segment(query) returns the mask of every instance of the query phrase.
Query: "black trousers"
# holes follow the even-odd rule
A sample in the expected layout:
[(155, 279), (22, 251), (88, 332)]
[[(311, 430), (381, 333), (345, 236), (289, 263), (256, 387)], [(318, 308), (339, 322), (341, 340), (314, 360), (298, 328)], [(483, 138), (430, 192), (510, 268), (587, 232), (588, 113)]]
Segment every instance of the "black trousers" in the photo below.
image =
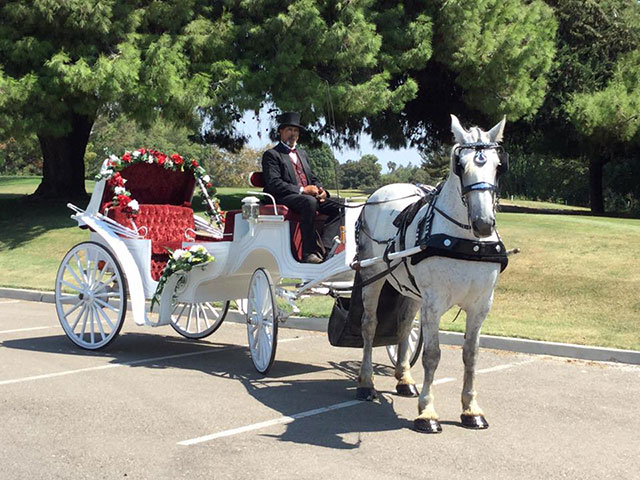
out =
[(293, 211), (301, 217), (300, 225), (303, 244), (303, 254), (317, 253), (318, 248), (316, 244), (314, 225), (316, 212), (329, 216), (328, 217), (320, 234), (323, 245), (327, 250), (331, 248), (333, 239), (339, 233), (343, 212), (343, 207), (333, 199), (320, 202), (313, 196), (301, 194), (291, 194), (277, 199), (277, 203), (283, 204)]

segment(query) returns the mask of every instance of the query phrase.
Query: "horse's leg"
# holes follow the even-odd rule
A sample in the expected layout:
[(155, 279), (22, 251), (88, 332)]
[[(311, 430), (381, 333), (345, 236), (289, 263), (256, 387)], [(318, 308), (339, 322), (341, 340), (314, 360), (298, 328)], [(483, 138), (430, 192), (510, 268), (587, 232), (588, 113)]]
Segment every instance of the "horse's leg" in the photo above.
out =
[(422, 319), (422, 326), (424, 338), (424, 345), (422, 359), (424, 370), (424, 378), (423, 387), (419, 398), (418, 407), (419, 415), (414, 421), (414, 429), (423, 433), (440, 433), (442, 430), (434, 405), (434, 395), (432, 390), (432, 386), (436, 370), (440, 361), (441, 353), (439, 342), (439, 330), (440, 318), (444, 312), (444, 308), (438, 308), (430, 302), (426, 294), (423, 298), (421, 313)]
[(377, 307), (380, 294), (385, 280), (382, 279), (362, 288), (362, 298), (364, 311), (361, 329), (363, 338), (363, 355), (356, 394), (357, 400), (363, 400), (370, 401), (376, 398), (376, 392), (374, 387), (374, 383), (372, 361), (372, 354), (373, 342), (377, 325)]
[(396, 391), (400, 396), (414, 397), (418, 396), (418, 391), (410, 371), (410, 359), (409, 338), (413, 325), (414, 319), (420, 307), (420, 303), (416, 301), (407, 301), (408, 304), (406, 309), (403, 313), (399, 327), (399, 339), (395, 372), (395, 377), (398, 381), (396, 387)]
[(463, 347), (464, 377), (462, 393), (461, 397), (462, 403), (462, 409), (461, 422), (464, 427), (476, 429), (485, 429), (489, 426), (485, 418), (482, 410), (478, 404), (476, 398), (477, 394), (474, 387), (476, 365), (479, 352), (479, 345), (480, 331), (484, 320), (488, 314), (491, 304), (491, 299), (481, 307), (477, 308), (470, 308), (466, 310), (467, 316), (465, 339)]

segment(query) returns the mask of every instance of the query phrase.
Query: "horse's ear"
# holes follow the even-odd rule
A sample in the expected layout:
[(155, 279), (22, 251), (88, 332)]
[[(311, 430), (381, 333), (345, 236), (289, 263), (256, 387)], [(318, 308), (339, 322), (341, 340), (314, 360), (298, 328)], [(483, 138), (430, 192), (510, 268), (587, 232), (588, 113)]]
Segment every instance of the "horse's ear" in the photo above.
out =
[(497, 143), (502, 141), (503, 137), (504, 128), (506, 123), (506, 114), (502, 120), (491, 129), (488, 133), (489, 134), (490, 142), (494, 142)]
[(455, 115), (451, 114), (451, 124), (452, 132), (454, 136), (456, 143), (462, 144), (463, 143), (468, 143), (467, 139), (469, 132), (463, 128), (458, 119)]

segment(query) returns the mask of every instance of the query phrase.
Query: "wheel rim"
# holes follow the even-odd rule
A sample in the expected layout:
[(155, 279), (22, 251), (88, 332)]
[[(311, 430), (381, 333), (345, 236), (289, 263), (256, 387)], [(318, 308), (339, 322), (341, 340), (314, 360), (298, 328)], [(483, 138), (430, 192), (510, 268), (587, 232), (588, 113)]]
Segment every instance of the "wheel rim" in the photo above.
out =
[(178, 302), (174, 304), (171, 316), (171, 325), (178, 333), (187, 338), (198, 339), (204, 338), (215, 332), (223, 322), (228, 310), (230, 301), (226, 301), (221, 307), (217, 307), (209, 302), (194, 303), (186, 302)]
[(86, 349), (96, 349), (106, 346), (116, 337), (122, 326), (126, 312), (126, 294), (124, 286), (124, 278), (119, 265), (111, 253), (97, 243), (87, 242), (76, 245), (68, 252), (60, 265), (56, 279), (55, 293), (56, 307), (59, 320), (68, 337), (77, 345)]
[[(412, 367), (420, 356), (420, 351), (422, 344), (421, 321), (419, 315), (414, 318), (409, 336), (409, 352), (410, 364)], [(398, 350), (397, 345), (387, 345), (386, 347), (389, 358), (393, 366), (396, 366), (397, 362)]]
[(275, 354), (277, 338), (276, 306), (272, 283), (269, 274), (261, 269), (257, 269), (251, 279), (247, 304), (247, 324), (249, 345), (252, 359), (256, 369), (261, 373), (265, 374), (272, 365)]

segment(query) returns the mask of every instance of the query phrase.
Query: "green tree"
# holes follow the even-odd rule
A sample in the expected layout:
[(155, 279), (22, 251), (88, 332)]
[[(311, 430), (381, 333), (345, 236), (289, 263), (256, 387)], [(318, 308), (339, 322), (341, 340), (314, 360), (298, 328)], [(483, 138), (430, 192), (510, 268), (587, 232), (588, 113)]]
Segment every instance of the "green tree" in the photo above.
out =
[(207, 108), (218, 104), (234, 86), (235, 66), (227, 57), (230, 41), (231, 22), (222, 5), (211, 6), (210, 2), (193, 0), (173, 1), (133, 1), (113, 0), (102, 2), (53, 0), (45, 2), (3, 1), (0, 7), (1, 26), (0, 33), (0, 131), (17, 137), (36, 132), (43, 155), (43, 180), (36, 193), (41, 196), (56, 197), (85, 195), (83, 158), (91, 130), (99, 111), (106, 106), (112, 110), (125, 112), (147, 126), (160, 116), (197, 128), (199, 122), (196, 107)]
[(349, 160), (340, 166), (340, 175), (342, 188), (351, 189), (376, 188), (380, 186), (381, 182), (381, 167), (378, 162), (378, 158), (374, 155), (367, 154), (362, 156), (358, 161)]
[(331, 189), (337, 187), (336, 173), (339, 167), (338, 162), (328, 144), (323, 143), (317, 147), (313, 147), (306, 149), (314, 173), (325, 187)]
[(634, 117), (638, 110), (638, 50), (640, 46), (640, 3), (629, 0), (546, 0), (553, 9), (559, 24), (557, 38), (558, 52), (550, 75), (549, 90), (544, 103), (536, 116), (525, 123), (512, 124), (508, 138), (525, 150), (547, 156), (571, 159), (581, 156), (589, 166), (589, 192), (592, 212), (600, 213), (604, 211), (603, 183), (603, 166), (610, 162), (628, 160), (633, 152), (638, 124)]

